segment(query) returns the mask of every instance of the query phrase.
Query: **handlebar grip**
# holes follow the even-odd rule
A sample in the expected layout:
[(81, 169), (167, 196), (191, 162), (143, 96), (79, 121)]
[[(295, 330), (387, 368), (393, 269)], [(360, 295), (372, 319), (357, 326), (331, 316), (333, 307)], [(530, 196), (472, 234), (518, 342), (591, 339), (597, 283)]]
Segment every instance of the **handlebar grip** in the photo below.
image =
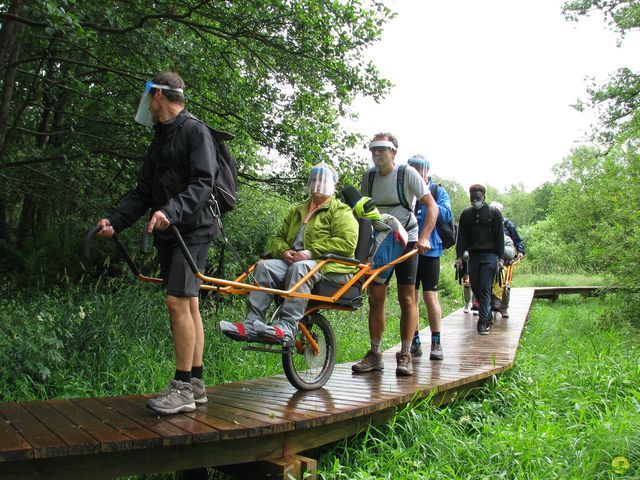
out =
[(88, 259), (91, 257), (90, 250), (90, 243), (95, 234), (101, 230), (101, 227), (96, 226), (86, 232), (84, 240), (82, 252), (83, 258)]
[(142, 235), (141, 248), (141, 252), (146, 254), (148, 251), (148, 241), (149, 235), (147, 227), (148, 223), (143, 229)]

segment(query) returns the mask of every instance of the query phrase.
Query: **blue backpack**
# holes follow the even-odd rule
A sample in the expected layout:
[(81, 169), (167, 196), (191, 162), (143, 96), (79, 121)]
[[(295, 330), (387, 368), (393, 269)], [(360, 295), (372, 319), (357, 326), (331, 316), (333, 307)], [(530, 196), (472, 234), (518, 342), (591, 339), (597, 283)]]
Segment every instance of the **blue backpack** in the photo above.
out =
[[(387, 214), (382, 214), (382, 220), (373, 222), (373, 239), (370, 260), (374, 268), (378, 268), (387, 264), (401, 256), (404, 252), (407, 245), (408, 235), (405, 229), (399, 220), (394, 216)], [(393, 271), (393, 266), (378, 274), (374, 281), (375, 283), (384, 284), (391, 275)]]

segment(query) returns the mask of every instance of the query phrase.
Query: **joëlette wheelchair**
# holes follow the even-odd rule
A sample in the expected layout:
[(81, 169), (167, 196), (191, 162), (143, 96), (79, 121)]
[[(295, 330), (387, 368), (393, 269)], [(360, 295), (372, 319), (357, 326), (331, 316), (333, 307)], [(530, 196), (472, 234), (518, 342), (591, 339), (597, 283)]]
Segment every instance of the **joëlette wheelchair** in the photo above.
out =
[[(309, 300), (304, 316), (298, 321), (298, 331), (293, 341), (289, 344), (272, 344), (246, 345), (242, 348), (247, 350), (281, 354), (284, 373), (292, 386), (300, 390), (311, 390), (321, 388), (329, 379), (335, 366), (336, 358), (336, 339), (331, 325), (321, 312), (329, 310), (355, 311), (362, 306), (364, 294), (369, 286), (379, 274), (417, 253), (417, 249), (412, 250), (384, 265), (375, 267), (368, 260), (372, 244), (372, 224), (370, 220), (360, 218), (357, 244), (354, 259), (331, 254), (322, 257), (315, 267), (289, 290), (283, 290), (263, 287), (250, 280), (256, 264), (251, 266), (234, 280), (228, 280), (206, 276), (199, 272), (194, 261), (176, 226), (171, 227), (181, 249), (193, 273), (204, 282), (199, 289), (206, 291), (213, 291), (222, 295), (247, 295), (252, 291), (259, 291), (272, 294), (281, 299), (293, 297), (305, 298)], [(326, 264), (331, 262), (355, 266), (356, 270), (353, 276), (347, 283), (340, 285), (324, 280), (317, 282), (310, 294), (298, 292), (298, 288)], [(142, 275), (118, 235), (114, 234), (113, 238), (119, 251), (135, 277), (144, 282), (162, 283), (162, 279)], [(90, 256), (89, 247), (90, 241), (101, 228), (95, 227), (86, 233), (83, 252), (86, 259)], [(267, 322), (273, 324), (277, 321), (283, 302), (276, 302), (276, 307)]]

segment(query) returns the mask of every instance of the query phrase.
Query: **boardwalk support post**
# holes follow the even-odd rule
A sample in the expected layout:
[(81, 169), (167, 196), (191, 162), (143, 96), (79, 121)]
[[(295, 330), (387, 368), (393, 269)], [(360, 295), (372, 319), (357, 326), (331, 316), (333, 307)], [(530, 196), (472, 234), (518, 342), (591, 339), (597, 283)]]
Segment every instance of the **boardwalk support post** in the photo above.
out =
[(241, 464), (224, 466), (216, 468), (228, 474), (241, 479), (269, 479), (300, 480), (315, 479), (315, 473), (317, 470), (317, 460), (299, 455), (294, 455), (289, 457)]

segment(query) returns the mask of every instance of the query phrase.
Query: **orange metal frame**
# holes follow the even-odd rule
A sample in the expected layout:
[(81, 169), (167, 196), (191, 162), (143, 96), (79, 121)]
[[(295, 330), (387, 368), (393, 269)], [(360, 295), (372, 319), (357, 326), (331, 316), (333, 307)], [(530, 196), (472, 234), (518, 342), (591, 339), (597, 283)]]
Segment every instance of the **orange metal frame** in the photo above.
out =
[[(288, 290), (274, 289), (247, 282), (248, 275), (255, 270), (255, 263), (233, 281), (207, 276), (199, 272), (196, 273), (196, 277), (200, 278), (203, 282), (199, 289), (209, 291), (215, 291), (223, 295), (235, 294), (246, 295), (252, 291), (257, 291), (277, 295), (284, 298), (305, 298), (315, 302), (305, 313), (305, 315), (324, 309), (337, 310), (353, 310), (349, 307), (335, 304), (345, 293), (361, 279), (366, 278), (360, 288), (363, 293), (380, 273), (400, 263), (418, 253), (418, 249), (413, 249), (389, 263), (381, 267), (375, 268), (369, 263), (354, 263), (335, 258), (323, 259), (301, 279)], [(324, 296), (311, 293), (302, 293), (297, 290), (327, 263), (336, 263), (355, 266), (357, 270), (350, 280), (341, 287), (331, 296)], [(313, 348), (315, 354), (320, 353), (317, 343), (303, 323), (299, 322), (298, 326), (309, 343)], [(161, 279), (139, 274), (135, 276), (141, 281), (153, 283), (162, 283)]]

